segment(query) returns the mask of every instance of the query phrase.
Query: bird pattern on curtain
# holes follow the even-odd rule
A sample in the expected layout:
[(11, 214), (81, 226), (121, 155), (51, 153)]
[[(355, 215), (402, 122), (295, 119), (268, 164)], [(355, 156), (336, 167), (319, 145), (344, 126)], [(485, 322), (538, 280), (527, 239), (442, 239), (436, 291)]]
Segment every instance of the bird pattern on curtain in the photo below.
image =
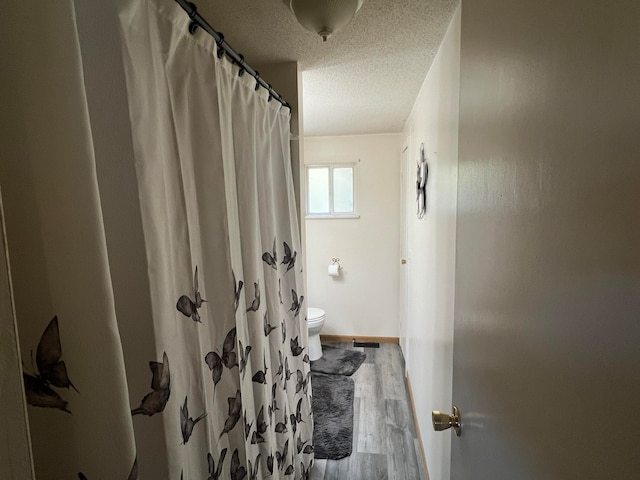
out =
[(23, 378), (27, 403), (33, 406), (59, 409), (70, 414), (68, 403), (53, 387), (67, 389), (71, 387), (79, 394), (78, 389), (70, 382), (65, 363), (62, 359), (62, 349), (60, 339), (58, 319), (55, 315), (43, 332), (36, 350), (36, 359), (37, 373), (30, 374), (23, 370)]
[[(46, 425), (64, 421), (68, 436), (57, 440), (66, 477), (71, 467), (80, 480), (101, 479), (101, 464), (107, 461), (120, 478), (195, 479), (308, 479), (313, 461), (311, 387), (299, 234), (290, 155), (289, 112), (276, 105), (232, 64), (216, 57), (213, 39), (188, 35), (188, 18), (172, 0), (123, 1), (120, 24), (139, 204), (131, 205), (141, 221), (147, 277), (129, 286), (149, 307), (149, 318), (114, 318), (86, 350), (90, 356), (115, 355), (99, 361), (77, 353), (82, 343), (77, 334), (65, 358), (65, 338), (71, 340), (82, 319), (51, 311), (36, 347), (35, 364), (25, 361), (23, 376), (28, 404), (39, 409), (37, 419)], [(88, 443), (72, 436), (79, 431), (108, 438), (117, 429), (97, 430), (117, 424), (119, 434), (111, 442), (119, 454), (96, 453)], [(117, 365), (110, 374), (112, 390), (101, 390), (101, 373), (88, 366), (106, 364)], [(118, 327), (136, 325), (122, 331), (139, 334), (135, 341), (112, 342), (118, 334)], [(103, 407), (130, 394), (128, 410), (119, 405), (106, 418)], [(40, 455), (53, 440), (45, 427), (38, 438)], [(42, 463), (43, 478), (59, 478), (55, 465)], [(103, 305), (114, 304), (106, 287)], [(99, 278), (112, 281), (106, 273)]]
[[(270, 325), (266, 308), (262, 316), (262, 331), (265, 338), (275, 335), (278, 328), (282, 331), (273, 343), (277, 344), (277, 370), (270, 375), (266, 359), (267, 347), (262, 350), (262, 369), (257, 369), (251, 377), (251, 382), (269, 387), (270, 393), (269, 401), (261, 405), (256, 418), (248, 418), (246, 408), (243, 412), (241, 390), (237, 389), (235, 397), (228, 397), (228, 411), (219, 438), (237, 428), (243, 429), (244, 439), (258, 451), (253, 460), (248, 459), (249, 470), (240, 464), (238, 448), (234, 449), (229, 464), (229, 478), (240, 480), (247, 477), (251, 479), (273, 477), (274, 471), (289, 476), (298, 470), (300, 479), (308, 479), (313, 453), (312, 438), (298, 431), (297, 425), (305, 422), (308, 411), (303, 416), (303, 405), (310, 383), (310, 369), (296, 369), (295, 378), (289, 367), (289, 359), (303, 355), (302, 362), (309, 366), (309, 355), (300, 344), (299, 336), (290, 339), (287, 335), (287, 324), (291, 332), (291, 321), (299, 316), (305, 298), (291, 288), (291, 305), (284, 303), (281, 290), (282, 277), (278, 276), (279, 311), (284, 315), (280, 326)], [(36, 407), (53, 408), (69, 413), (68, 403), (51, 387), (76, 389), (70, 380), (62, 356), (58, 319), (55, 315), (43, 333), (36, 351), (37, 374), (23, 373), (28, 404)], [(221, 355), (214, 349), (206, 354), (203, 360), (210, 371), (214, 391), (224, 374), (240, 376), (244, 382), (253, 345), (237, 338), (237, 327), (233, 326), (224, 337), (221, 348)], [(151, 380), (151, 391), (142, 398), (139, 406), (131, 410), (131, 415), (151, 416), (163, 413), (171, 394), (171, 369), (169, 359), (165, 351), (161, 362), (150, 360)], [(206, 300), (202, 300), (198, 287), (198, 270), (196, 265), (193, 286), (193, 300), (184, 294), (178, 298), (176, 309), (186, 317), (203, 324), (198, 310)], [(184, 402), (180, 408), (181, 444), (187, 444), (197, 424), (208, 415), (204, 411), (194, 419), (188, 411), (188, 392), (184, 392)], [(209, 479), (221, 479), (228, 448), (223, 448), (219, 453), (217, 463), (210, 452), (206, 452)], [(286, 437), (281, 449), (262, 452), (260, 446), (269, 434)], [(285, 276), (295, 265), (296, 252), (292, 252), (287, 242), (283, 242), (284, 255), (281, 264)], [(229, 296), (237, 313), (244, 284), (233, 272), (233, 293)], [(279, 268), (275, 238), (273, 249), (262, 254), (262, 261), (277, 272)], [(253, 297), (245, 313), (256, 313), (260, 310), (261, 298), (258, 282), (254, 282)], [(281, 394), (290, 391), (297, 395), (295, 410), (287, 411)], [(307, 462), (301, 461), (300, 468), (296, 470), (294, 449), (297, 454), (309, 455)], [(137, 480), (138, 467), (136, 458), (127, 480)], [(88, 480), (84, 473), (78, 472), (79, 480)]]
[[(138, 181), (143, 207), (142, 217), (149, 262), (155, 274), (151, 287), (158, 358), (151, 359), (152, 389), (132, 407), (136, 437), (147, 434), (143, 422), (156, 419), (145, 413), (162, 409), (171, 475), (190, 480), (208, 475), (210, 479), (308, 479), (313, 457), (310, 375), (299, 236), (290, 155), (289, 112), (269, 101), (266, 91), (255, 91), (253, 79), (239, 76), (237, 68), (215, 54), (215, 41), (204, 33), (189, 34), (189, 19), (173, 1), (158, 0), (132, 3), (124, 32), (127, 59), (126, 70), (134, 128)], [(152, 70), (140, 66), (153, 63)]]
[[(279, 473), (288, 477), (296, 473), (295, 478), (308, 479), (313, 461), (313, 447), (310, 429), (300, 430), (298, 424), (311, 421), (310, 400), (308, 393), (310, 382), (309, 356), (300, 341), (299, 327), (296, 331), (294, 321), (299, 317), (305, 297), (291, 288), (291, 302), (284, 303), (282, 290), (282, 279), (295, 267), (296, 252), (292, 252), (287, 242), (283, 242), (283, 258), (279, 265), (275, 238), (272, 250), (262, 254), (262, 261), (275, 271), (284, 270), (281, 276), (277, 274), (279, 306), (277, 310), (283, 318), (281, 324), (275, 326), (270, 323), (267, 309), (261, 310), (261, 294), (259, 282), (254, 282), (247, 309), (238, 316), (252, 315), (262, 317), (262, 333), (267, 341), (260, 352), (248, 339), (243, 342), (238, 336), (235, 326), (226, 333), (221, 345), (215, 345), (202, 359), (210, 371), (213, 392), (225, 374), (240, 379), (240, 384), (246, 386), (250, 359), (257, 357), (263, 368), (255, 368), (249, 382), (268, 387), (270, 393), (259, 407), (258, 415), (251, 417), (242, 406), (242, 391), (238, 389), (234, 397), (228, 397), (228, 412), (218, 439), (237, 428), (242, 430), (246, 443), (254, 454), (247, 459), (248, 469), (241, 464), (239, 449), (234, 449), (228, 464), (229, 477), (223, 476), (228, 447), (219, 450), (217, 463), (210, 452), (206, 453), (209, 479), (229, 478), (239, 480), (265, 478), (280, 478)], [(151, 392), (144, 396), (137, 408), (132, 409), (131, 414), (152, 416), (163, 412), (171, 393), (171, 377), (169, 360), (165, 351), (162, 362), (148, 362), (152, 373)], [(198, 288), (198, 270), (195, 266), (192, 298), (181, 294), (175, 308), (186, 317), (198, 323), (204, 323), (198, 311), (204, 302)], [(206, 411), (193, 418), (188, 411), (188, 393), (184, 393), (184, 403), (180, 408), (180, 424), (183, 444), (187, 443), (198, 423), (208, 415)], [(233, 274), (233, 291), (229, 298), (237, 315), (241, 303), (241, 295), (245, 284)], [(306, 367), (293, 372), (289, 367), (290, 360), (300, 356)], [(266, 441), (266, 436), (275, 436), (285, 440), (275, 444), (283, 446), (275, 450)], [(266, 356), (277, 350), (277, 367), (269, 367)], [(295, 409), (287, 410), (287, 401), (282, 398), (288, 393), (293, 394)], [(305, 458), (298, 466), (293, 463), (300, 457)], [(299, 333), (292, 339), (287, 330)], [(279, 327), (282, 332), (275, 337)]]

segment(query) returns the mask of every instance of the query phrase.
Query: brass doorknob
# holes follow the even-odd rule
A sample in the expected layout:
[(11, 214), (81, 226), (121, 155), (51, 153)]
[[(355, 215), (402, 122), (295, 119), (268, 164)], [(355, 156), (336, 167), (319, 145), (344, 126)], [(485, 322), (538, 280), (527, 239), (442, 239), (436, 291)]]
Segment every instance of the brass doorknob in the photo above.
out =
[(455, 431), (457, 436), (460, 436), (462, 428), (460, 418), (460, 413), (458, 407), (454, 406), (452, 415), (445, 414), (439, 411), (432, 411), (432, 421), (433, 427), (435, 431), (441, 431), (446, 430), (453, 427), (454, 431)]
[(407, 260), (405, 259), (401, 259), (401, 264), (403, 265), (407, 264)]

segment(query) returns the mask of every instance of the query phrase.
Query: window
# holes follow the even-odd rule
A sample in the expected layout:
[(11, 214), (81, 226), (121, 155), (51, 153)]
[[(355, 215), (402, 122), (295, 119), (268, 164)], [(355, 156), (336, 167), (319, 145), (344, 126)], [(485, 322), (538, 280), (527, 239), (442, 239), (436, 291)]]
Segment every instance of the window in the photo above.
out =
[(337, 165), (307, 166), (307, 218), (333, 218), (337, 217), (352, 218), (359, 218), (355, 211), (354, 190), (354, 170), (353, 165)]

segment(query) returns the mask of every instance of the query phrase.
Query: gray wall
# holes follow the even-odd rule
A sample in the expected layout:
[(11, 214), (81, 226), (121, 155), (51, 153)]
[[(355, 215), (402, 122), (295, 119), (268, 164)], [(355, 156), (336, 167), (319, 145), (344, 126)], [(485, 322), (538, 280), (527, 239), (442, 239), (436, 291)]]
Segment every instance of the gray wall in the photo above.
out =
[(452, 479), (631, 479), (640, 476), (638, 399), (640, 395), (640, 47), (640, 3), (627, 1), (543, 0), (534, 2), (507, 0), (463, 1), (462, 22), (460, 124), (455, 325), (454, 402), (461, 406), (467, 429), (460, 439), (453, 438)]

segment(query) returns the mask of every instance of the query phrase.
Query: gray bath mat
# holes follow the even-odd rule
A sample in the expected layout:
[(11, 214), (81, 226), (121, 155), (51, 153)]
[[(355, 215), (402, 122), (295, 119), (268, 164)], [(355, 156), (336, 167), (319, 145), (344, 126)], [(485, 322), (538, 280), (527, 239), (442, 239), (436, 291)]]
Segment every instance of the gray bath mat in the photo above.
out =
[(314, 429), (313, 433), (314, 455), (316, 459), (326, 459), (337, 460), (351, 455), (353, 439), (353, 417), (354, 381), (346, 376), (338, 375), (330, 375), (314, 372), (311, 377), (311, 381), (313, 394), (312, 399), (312, 405), (314, 417)]
[(311, 370), (315, 372), (336, 375), (345, 375), (350, 376), (359, 368), (366, 358), (366, 354), (358, 351), (343, 349), (322, 345), (323, 357), (316, 361), (311, 362)]

